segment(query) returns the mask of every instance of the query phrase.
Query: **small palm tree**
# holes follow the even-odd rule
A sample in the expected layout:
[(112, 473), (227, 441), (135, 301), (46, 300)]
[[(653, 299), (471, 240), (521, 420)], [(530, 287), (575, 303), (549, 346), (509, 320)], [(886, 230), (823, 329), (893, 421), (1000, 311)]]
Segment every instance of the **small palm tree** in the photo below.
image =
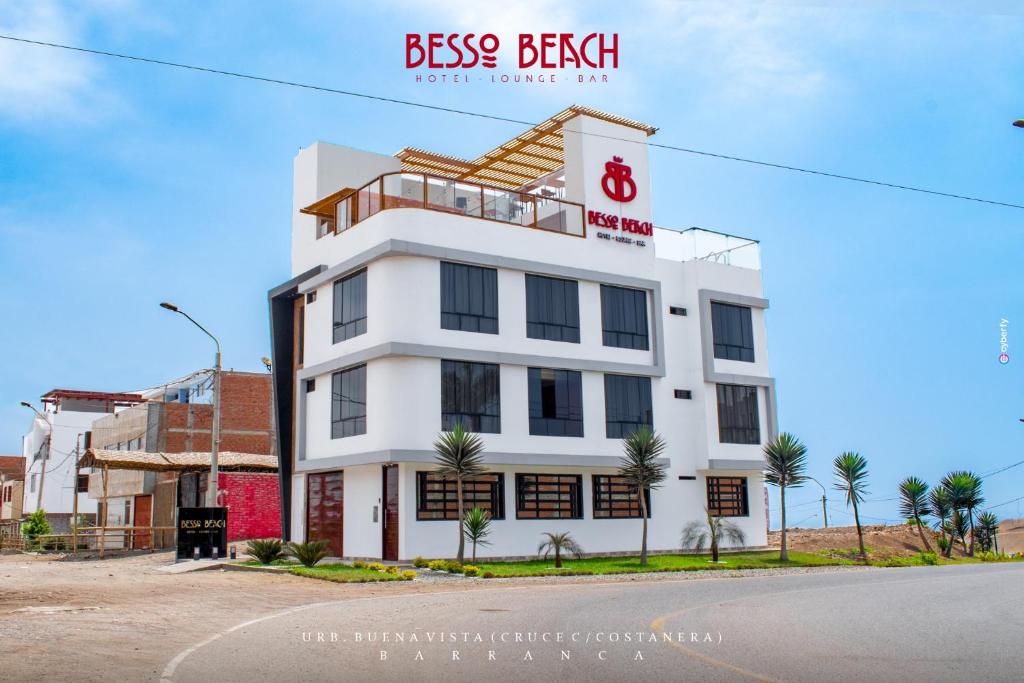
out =
[(970, 541), (969, 546), (966, 551), (969, 556), (974, 556), (974, 510), (984, 503), (984, 498), (982, 494), (982, 483), (980, 477), (970, 471), (955, 471), (947, 474), (940, 483), (949, 493), (953, 508), (961, 510), (966, 513), (965, 521), (969, 529)]
[(970, 525), (963, 509), (954, 507), (951, 511), (950, 521), (947, 525), (947, 532), (950, 537), (952, 547), (954, 539), (959, 539), (964, 554), (967, 555), (969, 550), (968, 546), (967, 537), (970, 531)]
[(434, 444), (435, 458), (437, 465), (437, 471), (442, 477), (455, 479), (456, 485), (457, 509), (459, 524), (459, 539), (457, 561), (463, 564), (465, 546), (464, 519), (463, 482), (467, 479), (478, 476), (484, 472), (483, 461), (483, 443), (477, 435), (467, 432), (461, 423), (456, 423), (453, 429), (442, 433)]
[(313, 567), (328, 555), (328, 540), (314, 540), (301, 543), (291, 542), (287, 547), (288, 553), (294, 557), (302, 564), (307, 567)]
[(478, 507), (474, 507), (465, 513), (464, 520), (464, 536), (472, 543), (472, 562), (476, 563), (476, 554), (477, 546), (486, 547), (490, 545), (490, 541), (486, 539), (490, 533), (491, 516), (488, 512)]
[(746, 541), (744, 532), (733, 522), (723, 517), (714, 515), (705, 508), (705, 520), (693, 520), (685, 525), (682, 532), (682, 545), (686, 548), (693, 548), (698, 551), (702, 551), (709, 544), (713, 562), (718, 564), (720, 544), (721, 540), (727, 540), (733, 545), (745, 545)]
[(630, 434), (624, 441), (625, 456), (621, 460), (619, 474), (637, 491), (642, 519), (642, 539), (640, 563), (643, 566), (648, 564), (647, 542), (648, 512), (646, 498), (646, 491), (659, 488), (666, 477), (664, 465), (656, 462), (666, 448), (663, 438), (644, 425)]
[(928, 499), (928, 486), (924, 481), (912, 476), (902, 481), (899, 486), (901, 515), (909, 519), (913, 519), (916, 524), (917, 530), (927, 552), (932, 552), (932, 547), (924, 532), (922, 521), (922, 517), (931, 514)]
[(946, 557), (949, 557), (952, 549), (953, 539), (947, 537), (947, 527), (949, 523), (952, 507), (950, 498), (947, 490), (940, 485), (931, 489), (929, 496), (929, 504), (932, 516), (936, 517), (936, 522), (935, 526), (940, 532), (944, 547), (943, 552)]
[(540, 543), (537, 553), (545, 559), (552, 553), (554, 553), (554, 568), (562, 568), (561, 557), (563, 552), (567, 552), (578, 558), (582, 557), (583, 550), (572, 537), (568, 532), (555, 533), (547, 532), (543, 534), (544, 540)]
[(986, 511), (978, 515), (977, 520), (978, 524), (977, 528), (979, 545), (983, 551), (990, 551), (999, 552), (997, 536), (999, 527), (999, 520), (996, 514), (990, 511)]
[(844, 452), (835, 459), (833, 465), (836, 480), (835, 489), (845, 492), (848, 505), (852, 505), (858, 537), (860, 553), (863, 560), (867, 563), (867, 556), (864, 544), (862, 528), (859, 519), (859, 512), (858, 507), (867, 491), (867, 462), (865, 458), (856, 452)]
[(806, 479), (807, 449), (794, 434), (784, 432), (780, 434), (771, 442), (765, 445), (763, 450), (765, 457), (765, 469), (764, 476), (765, 482), (780, 487), (781, 535), (780, 561), (788, 561), (788, 550), (786, 524), (786, 513), (785, 494), (788, 487), (800, 487)]

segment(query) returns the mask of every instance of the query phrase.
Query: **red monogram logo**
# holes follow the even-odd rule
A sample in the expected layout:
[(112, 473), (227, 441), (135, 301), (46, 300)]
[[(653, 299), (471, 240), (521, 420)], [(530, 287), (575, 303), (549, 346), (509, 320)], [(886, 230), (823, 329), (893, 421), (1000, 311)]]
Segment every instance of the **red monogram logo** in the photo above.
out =
[(622, 157), (613, 156), (613, 160), (605, 164), (606, 172), (602, 178), (602, 188), (606, 195), (613, 200), (624, 203), (632, 201), (635, 197), (637, 190), (635, 182), (631, 179), (631, 167), (622, 163)]

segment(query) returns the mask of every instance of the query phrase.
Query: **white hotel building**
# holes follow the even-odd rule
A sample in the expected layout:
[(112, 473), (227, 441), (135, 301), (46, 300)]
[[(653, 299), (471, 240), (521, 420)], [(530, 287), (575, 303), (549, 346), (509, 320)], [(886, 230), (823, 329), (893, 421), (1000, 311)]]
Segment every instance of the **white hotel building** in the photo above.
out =
[(487, 508), (494, 518), (491, 545), (478, 553), (491, 558), (535, 554), (542, 532), (569, 531), (588, 554), (638, 550), (641, 523), (636, 496), (616, 476), (625, 434), (645, 423), (666, 438), (667, 479), (650, 494), (650, 549), (678, 550), (682, 525), (711, 511), (732, 517), (746, 533), (748, 547), (767, 544), (761, 446), (776, 434), (774, 379), (769, 374), (758, 244), (754, 241), (697, 229), (683, 231), (653, 227), (647, 141), (654, 127), (575, 105), (473, 161), (408, 147), (392, 157), (319, 142), (299, 152), (294, 162), (293, 279), (269, 292), (281, 466), (283, 527), (289, 540), (326, 538), (337, 556), (391, 559), (454, 556), (457, 540), (454, 484), (434, 475), (433, 441), (458, 420), (482, 436), (488, 473), (467, 487), (467, 505)]

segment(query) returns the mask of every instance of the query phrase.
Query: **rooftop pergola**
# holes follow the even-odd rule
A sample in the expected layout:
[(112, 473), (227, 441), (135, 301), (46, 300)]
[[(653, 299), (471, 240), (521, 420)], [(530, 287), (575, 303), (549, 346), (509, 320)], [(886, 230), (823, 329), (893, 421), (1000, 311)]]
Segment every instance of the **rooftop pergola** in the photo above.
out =
[[(163, 472), (169, 471), (186, 472), (210, 470), (210, 452), (163, 453), (159, 452), (129, 451), (90, 448), (78, 462), (78, 466), (100, 469), (129, 470)], [(227, 451), (218, 454), (219, 470), (264, 470), (273, 471), (278, 468), (277, 456), (234, 452)]]

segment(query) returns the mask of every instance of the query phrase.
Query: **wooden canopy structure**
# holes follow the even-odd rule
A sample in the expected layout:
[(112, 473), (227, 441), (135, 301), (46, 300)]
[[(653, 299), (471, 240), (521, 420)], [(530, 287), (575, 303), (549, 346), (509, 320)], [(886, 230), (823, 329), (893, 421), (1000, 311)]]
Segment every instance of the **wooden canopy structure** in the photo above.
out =
[[(172, 471), (185, 472), (210, 470), (210, 452), (159, 453), (161, 452), (127, 451), (89, 448), (78, 462), (78, 466), (100, 469), (153, 471)], [(278, 467), (277, 456), (270, 455), (241, 453), (228, 451), (218, 453), (218, 466), (220, 470), (262, 470), (275, 471)]]
[(634, 120), (578, 105), (572, 105), (509, 141), (502, 144), (474, 160), (468, 160), (415, 148), (405, 148), (395, 155), (401, 162), (403, 171), (423, 173), (506, 189), (517, 189), (557, 170), (564, 165), (562, 124), (580, 114), (643, 131), (650, 137), (658, 128)]

